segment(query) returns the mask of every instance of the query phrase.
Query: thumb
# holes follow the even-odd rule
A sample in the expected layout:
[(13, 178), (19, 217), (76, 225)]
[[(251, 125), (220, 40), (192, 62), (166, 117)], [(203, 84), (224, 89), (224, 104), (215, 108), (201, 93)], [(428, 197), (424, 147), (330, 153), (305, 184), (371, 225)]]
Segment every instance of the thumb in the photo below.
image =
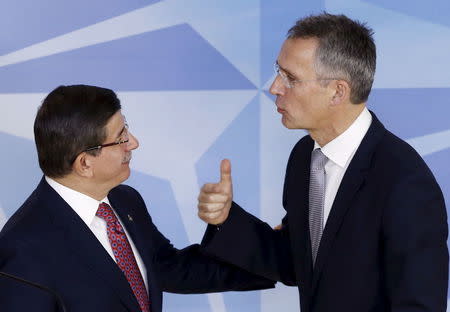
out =
[(230, 183), (230, 185), (232, 181), (231, 174), (231, 164), (229, 160), (228, 159), (224, 159), (221, 161), (220, 170), (220, 183)]

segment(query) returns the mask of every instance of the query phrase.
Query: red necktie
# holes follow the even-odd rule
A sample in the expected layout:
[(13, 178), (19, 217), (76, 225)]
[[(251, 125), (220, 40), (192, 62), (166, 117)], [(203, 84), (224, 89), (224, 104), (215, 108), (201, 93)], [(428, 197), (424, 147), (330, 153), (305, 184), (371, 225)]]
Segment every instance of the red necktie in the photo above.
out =
[(138, 302), (142, 312), (150, 312), (150, 304), (146, 288), (130, 244), (125, 233), (123, 228), (109, 205), (105, 203), (101, 203), (97, 211), (96, 215), (106, 221), (107, 225), (107, 233), (117, 264), (125, 275)]

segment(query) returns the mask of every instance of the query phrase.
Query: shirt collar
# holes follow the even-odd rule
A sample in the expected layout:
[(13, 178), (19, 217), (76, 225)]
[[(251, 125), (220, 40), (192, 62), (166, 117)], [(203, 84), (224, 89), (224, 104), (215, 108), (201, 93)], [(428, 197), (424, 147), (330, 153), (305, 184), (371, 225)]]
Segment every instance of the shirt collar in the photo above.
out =
[(100, 203), (103, 202), (110, 204), (107, 197), (100, 201), (97, 200), (63, 185), (57, 182), (48, 176), (44, 176), (47, 182), (67, 203), (79, 216), (88, 226), (90, 226), (96, 215), (97, 210)]
[(344, 132), (324, 146), (322, 148), (316, 141), (313, 149), (320, 148), (325, 156), (342, 168), (345, 168), (348, 162), (356, 151), (369, 128), (372, 120), (372, 117), (366, 106), (353, 123)]

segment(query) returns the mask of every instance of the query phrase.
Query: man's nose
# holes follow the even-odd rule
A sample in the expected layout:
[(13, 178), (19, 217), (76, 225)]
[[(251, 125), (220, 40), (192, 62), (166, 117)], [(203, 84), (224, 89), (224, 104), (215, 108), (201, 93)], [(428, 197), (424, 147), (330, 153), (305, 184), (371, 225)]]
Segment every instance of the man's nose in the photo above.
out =
[(128, 150), (133, 150), (139, 147), (139, 142), (135, 136), (130, 132), (128, 133), (129, 141), (127, 147)]
[(280, 75), (277, 75), (271, 85), (269, 90), (271, 94), (276, 95), (283, 95), (285, 91), (285, 87), (282, 82), (282, 77), (281, 79)]

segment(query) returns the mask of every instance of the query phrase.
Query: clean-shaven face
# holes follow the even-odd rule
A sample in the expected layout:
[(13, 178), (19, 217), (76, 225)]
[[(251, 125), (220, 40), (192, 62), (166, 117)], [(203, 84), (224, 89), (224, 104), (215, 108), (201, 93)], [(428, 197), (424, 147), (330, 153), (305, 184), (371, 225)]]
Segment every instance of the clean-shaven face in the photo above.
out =
[(286, 83), (280, 75), (276, 77), (270, 88), (270, 92), (277, 96), (276, 101), (277, 110), (282, 116), (282, 122), (284, 126), (290, 129), (297, 129), (314, 130), (324, 126), (329, 117), (330, 112), (329, 108), (330, 92), (319, 82), (314, 66), (315, 54), (319, 41), (315, 38), (304, 39), (298, 38), (296, 39), (287, 39), (284, 43), (282, 47), (277, 60), (280, 70), (290, 81), (295, 81), (290, 88), (286, 86)]

